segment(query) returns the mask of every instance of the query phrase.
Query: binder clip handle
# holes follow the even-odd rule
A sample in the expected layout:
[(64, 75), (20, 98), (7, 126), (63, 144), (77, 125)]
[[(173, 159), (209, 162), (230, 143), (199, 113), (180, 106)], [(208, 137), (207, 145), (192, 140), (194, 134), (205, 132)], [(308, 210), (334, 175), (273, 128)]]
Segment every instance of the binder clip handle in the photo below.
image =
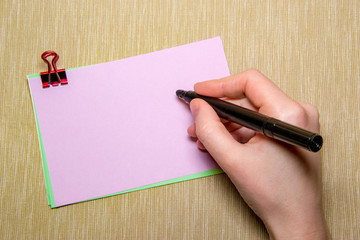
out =
[(57, 53), (53, 51), (49, 50), (50, 51), (45, 51), (41, 56), (42, 59), (44, 60), (48, 67), (48, 73), (52, 72), (51, 71), (51, 67), (50, 63), (46, 58), (50, 56), (54, 56), (54, 58), (52, 60), (52, 65), (55, 72), (57, 72), (56, 62), (58, 61), (59, 57)]
[[(44, 52), (41, 56), (41, 57), (47, 65), (48, 67), (48, 71), (46, 72), (41, 73), (41, 75), (47, 75), (47, 81), (43, 79), (43, 88), (48, 87), (51, 85), (56, 86), (60, 84), (67, 84), (67, 81), (64, 69), (58, 70), (56, 64), (59, 58), (59, 55), (55, 52), (51, 50), (49, 50)], [(53, 58), (50, 65), (50, 62), (46, 59), (51, 56), (53, 56)], [(56, 78), (55, 80), (52, 80), (52, 74), (55, 74)], [(52, 72), (51, 67), (52, 65), (53, 70)], [(61, 72), (61, 76), (59, 75)]]

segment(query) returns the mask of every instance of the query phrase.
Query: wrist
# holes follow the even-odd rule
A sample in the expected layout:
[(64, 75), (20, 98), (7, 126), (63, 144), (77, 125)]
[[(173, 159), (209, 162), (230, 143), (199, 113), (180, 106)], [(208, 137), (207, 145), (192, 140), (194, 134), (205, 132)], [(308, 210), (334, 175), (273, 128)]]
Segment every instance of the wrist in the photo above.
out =
[(276, 216), (272, 216), (269, 220), (263, 220), (271, 239), (325, 239), (331, 239), (323, 213), (321, 208), (311, 210), (280, 215)]

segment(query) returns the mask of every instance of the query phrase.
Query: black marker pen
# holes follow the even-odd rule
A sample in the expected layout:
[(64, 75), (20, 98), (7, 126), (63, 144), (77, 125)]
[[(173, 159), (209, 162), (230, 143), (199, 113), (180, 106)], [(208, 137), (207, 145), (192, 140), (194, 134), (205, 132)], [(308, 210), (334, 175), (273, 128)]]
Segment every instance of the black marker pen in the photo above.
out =
[(292, 125), (276, 119), (272, 118), (251, 110), (242, 107), (216, 98), (200, 95), (192, 91), (177, 90), (175, 94), (189, 104), (192, 99), (199, 98), (205, 100), (215, 111), (219, 117), (233, 122), (261, 133), (269, 137), (298, 146), (308, 149), (309, 151), (316, 152), (320, 150), (324, 141), (320, 135)]

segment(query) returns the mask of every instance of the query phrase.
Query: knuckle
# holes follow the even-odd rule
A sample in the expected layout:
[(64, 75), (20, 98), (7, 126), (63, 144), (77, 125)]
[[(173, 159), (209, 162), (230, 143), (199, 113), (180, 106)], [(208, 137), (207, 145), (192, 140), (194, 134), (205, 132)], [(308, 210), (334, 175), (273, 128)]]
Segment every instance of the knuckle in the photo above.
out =
[(295, 103), (294, 105), (286, 107), (287, 111), (281, 111), (279, 114), (279, 118), (283, 121), (287, 122), (296, 126), (311, 130), (318, 131), (319, 127), (319, 113), (316, 107), (308, 103)]
[(203, 122), (201, 123), (196, 125), (196, 134), (198, 137), (202, 142), (205, 141), (214, 134), (214, 129), (213, 124), (212, 124), (208, 122)]
[(303, 103), (305, 104), (302, 104), (305, 109), (307, 113), (308, 119), (307, 117), (309, 127), (314, 131), (318, 132), (320, 129), (320, 123), (319, 118), (320, 120), (320, 115), (318, 109), (314, 106), (313, 105), (308, 103)]
[(300, 105), (297, 104), (293, 106), (286, 108), (289, 109), (285, 111), (281, 111), (280, 116), (279, 118), (284, 121), (299, 127), (305, 127), (307, 124), (308, 120), (308, 116), (304, 108)]
[(244, 72), (250, 80), (251, 79), (256, 79), (263, 76), (261, 72), (258, 70), (254, 68), (251, 68), (249, 69)]
[(313, 119), (318, 121), (320, 117), (320, 115), (318, 109), (313, 105), (309, 103), (303, 102), (298, 103), (304, 108), (309, 118)]
[(317, 108), (311, 104), (308, 104), (308, 109), (309, 113), (312, 117), (313, 118), (318, 121), (320, 116), (319, 112)]
[(253, 81), (251, 82), (256, 82), (256, 84), (262, 84), (267, 81), (270, 80), (258, 70), (254, 68), (252, 68), (245, 71), (245, 75), (247, 79)]
[(254, 68), (251, 68), (245, 71), (245, 72), (250, 75), (257, 75), (261, 74), (260, 71)]

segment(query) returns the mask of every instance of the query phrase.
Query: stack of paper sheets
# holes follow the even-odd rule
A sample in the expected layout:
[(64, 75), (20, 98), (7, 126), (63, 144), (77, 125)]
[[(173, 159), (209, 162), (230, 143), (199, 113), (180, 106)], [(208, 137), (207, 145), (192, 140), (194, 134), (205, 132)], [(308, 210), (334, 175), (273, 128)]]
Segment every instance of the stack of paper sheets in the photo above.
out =
[(176, 89), (191, 90), (196, 82), (223, 77), (230, 74), (220, 37), (210, 39), (120, 60), (74, 69), (66, 70), (68, 85), (43, 88), (39, 74), (27, 76), (35, 114), (49, 205), (55, 207), (177, 182), (215, 174), (223, 172), (208, 153), (199, 151), (194, 143), (187, 134), (186, 130), (193, 120), (187, 105), (176, 97)]

